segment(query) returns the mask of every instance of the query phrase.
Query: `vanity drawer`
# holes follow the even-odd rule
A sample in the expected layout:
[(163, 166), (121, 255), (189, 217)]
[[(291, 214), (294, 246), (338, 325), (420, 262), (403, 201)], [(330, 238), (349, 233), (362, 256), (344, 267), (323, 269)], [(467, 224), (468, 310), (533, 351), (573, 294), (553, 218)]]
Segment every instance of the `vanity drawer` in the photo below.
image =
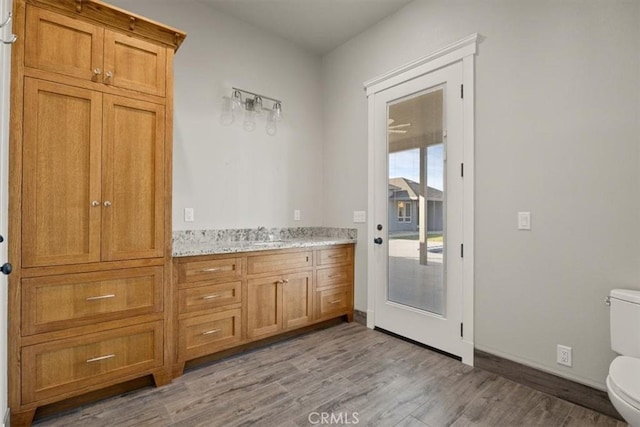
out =
[(318, 250), (317, 253), (317, 265), (321, 266), (324, 265), (328, 265), (351, 262), (353, 257), (352, 256), (352, 249), (349, 247), (336, 247), (334, 248)]
[(212, 353), (218, 350), (229, 346), (241, 340), (241, 309), (235, 309), (222, 312), (184, 319), (179, 322), (179, 339), (178, 358), (181, 360), (187, 360), (196, 357)]
[(22, 279), (22, 320), (23, 334), (28, 335), (128, 317), (162, 311), (163, 267), (148, 267), (102, 272), (73, 274)]
[(241, 278), (241, 258), (225, 258), (223, 259), (217, 259), (201, 261), (192, 261), (179, 264), (178, 270), (179, 280), (180, 283), (189, 283), (209, 280)]
[(178, 291), (179, 307), (179, 314), (187, 313), (205, 310), (231, 304), (241, 303), (241, 281), (227, 283), (215, 284), (193, 288), (182, 289)]
[(312, 267), (312, 251), (301, 251), (299, 252), (292, 252), (281, 254), (277, 254), (253, 256), (249, 256), (247, 263), (248, 274), (253, 275), (253, 274), (270, 273), (276, 272), (277, 273), (287, 270), (302, 268)]
[(353, 269), (351, 265), (344, 265), (342, 266), (317, 269), (316, 284), (316, 288), (323, 288), (341, 286), (347, 285), (352, 283), (352, 279)]
[(22, 404), (53, 397), (64, 393), (81, 394), (93, 388), (103, 387), (111, 381), (118, 382), (125, 376), (143, 373), (162, 366), (163, 362), (163, 336), (162, 321), (157, 321), (73, 338), (48, 342), (22, 348), (23, 366), (30, 368), (22, 370)]
[(342, 287), (340, 288), (330, 289), (317, 292), (318, 300), (318, 317), (321, 318), (334, 314), (347, 311), (351, 306), (351, 295), (349, 287)]

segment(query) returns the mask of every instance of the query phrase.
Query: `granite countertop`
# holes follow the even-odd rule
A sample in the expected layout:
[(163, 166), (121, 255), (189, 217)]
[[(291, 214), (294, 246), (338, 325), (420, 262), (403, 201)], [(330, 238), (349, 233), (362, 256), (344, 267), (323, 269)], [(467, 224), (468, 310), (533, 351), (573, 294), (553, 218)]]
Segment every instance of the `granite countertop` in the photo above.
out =
[(199, 230), (177, 231), (173, 233), (173, 257), (180, 257), (229, 253), (311, 247), (355, 243), (357, 239), (357, 230), (353, 229), (320, 227), (278, 228), (269, 229), (261, 227), (256, 229)]

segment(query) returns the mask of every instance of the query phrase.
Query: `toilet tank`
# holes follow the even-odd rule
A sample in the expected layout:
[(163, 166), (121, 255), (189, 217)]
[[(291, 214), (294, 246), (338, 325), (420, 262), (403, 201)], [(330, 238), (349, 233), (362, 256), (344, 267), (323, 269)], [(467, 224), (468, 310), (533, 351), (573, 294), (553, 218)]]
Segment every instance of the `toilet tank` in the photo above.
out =
[(610, 292), (610, 323), (611, 345), (612, 350), (622, 355), (633, 357), (640, 357), (640, 291), (636, 290), (619, 289), (615, 289)]

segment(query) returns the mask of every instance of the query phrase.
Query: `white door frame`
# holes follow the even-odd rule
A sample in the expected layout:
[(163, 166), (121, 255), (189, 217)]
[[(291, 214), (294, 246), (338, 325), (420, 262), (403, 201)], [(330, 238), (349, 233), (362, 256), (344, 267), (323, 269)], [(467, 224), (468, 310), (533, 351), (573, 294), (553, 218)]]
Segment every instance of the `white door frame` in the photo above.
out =
[[(375, 150), (374, 95), (383, 90), (459, 61), (463, 63), (463, 83), (464, 87), (463, 106), (463, 160), (464, 164), (463, 201), (464, 206), (463, 221), (464, 254), (463, 263), (463, 296), (462, 319), (464, 326), (462, 341), (463, 345), (462, 362), (473, 367), (474, 339), (474, 187), (474, 149), (475, 141), (474, 104), (475, 58), (479, 35), (474, 33), (431, 54), (379, 76), (364, 83), (368, 102), (368, 210), (371, 216), (375, 212), (374, 201), (375, 185), (374, 172)], [(367, 238), (366, 242), (368, 267), (367, 300), (367, 327), (375, 328), (375, 280), (375, 258), (373, 238), (375, 232), (374, 222), (370, 220), (367, 226)]]
[[(0, 168), (0, 233), (5, 239), (0, 248), (0, 265), (8, 261), (8, 238), (7, 234), (8, 224), (8, 146), (9, 108), (11, 45), (0, 43)], [(7, 353), (8, 311), (8, 282), (6, 276), (0, 274), (0, 424), (8, 420)], [(0, 0), (0, 23), (4, 22), (11, 10), (11, 0)], [(7, 40), (12, 36), (12, 25), (8, 24), (0, 29), (0, 39)]]

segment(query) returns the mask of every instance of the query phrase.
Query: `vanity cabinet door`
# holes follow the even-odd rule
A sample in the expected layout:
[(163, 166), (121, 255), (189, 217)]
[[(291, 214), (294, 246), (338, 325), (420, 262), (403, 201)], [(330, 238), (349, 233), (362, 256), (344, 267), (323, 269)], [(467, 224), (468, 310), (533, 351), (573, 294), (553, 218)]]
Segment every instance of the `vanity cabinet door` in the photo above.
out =
[(247, 337), (252, 338), (264, 335), (272, 334), (282, 329), (282, 295), (283, 289), (282, 285), (283, 281), (281, 276), (279, 276), (248, 280), (247, 287), (248, 291), (247, 294)]
[(312, 301), (312, 276), (311, 272), (303, 272), (299, 273), (286, 275), (283, 280), (283, 328), (285, 329), (303, 326), (309, 323), (312, 319), (312, 312), (313, 308)]

